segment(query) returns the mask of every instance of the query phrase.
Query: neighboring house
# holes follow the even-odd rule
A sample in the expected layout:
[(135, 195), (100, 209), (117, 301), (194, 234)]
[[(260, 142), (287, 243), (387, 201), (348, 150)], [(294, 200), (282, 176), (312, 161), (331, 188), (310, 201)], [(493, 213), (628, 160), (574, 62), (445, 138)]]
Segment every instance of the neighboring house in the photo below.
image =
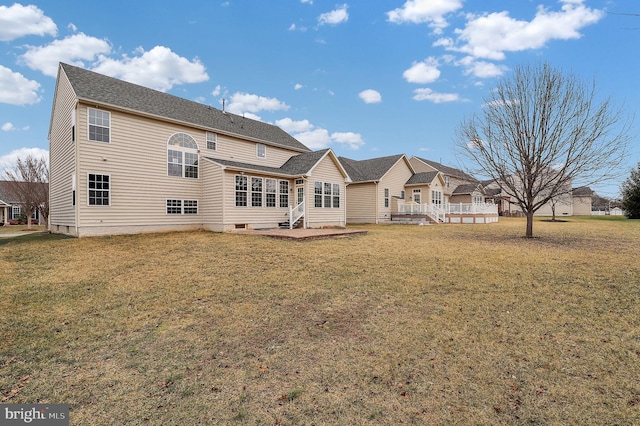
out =
[[(10, 189), (10, 185), (14, 182), (4, 181), (0, 181), (0, 225), (3, 225), (18, 221), (26, 213), (17, 198)], [(37, 209), (32, 215), (32, 223), (39, 224), (43, 224), (41, 218), (41, 213)], [(19, 185), (34, 185), (36, 183), (20, 182)]]
[(342, 157), (338, 157), (352, 181), (347, 186), (347, 223), (375, 223), (391, 221), (392, 215), (398, 213), (398, 202), (404, 203), (406, 197), (405, 184), (414, 175), (414, 171), (408, 159), (404, 154), (364, 160), (354, 160)]
[(588, 187), (585, 186), (581, 187), (572, 189), (572, 210), (573, 215), (591, 215), (593, 191)]
[[(573, 189), (555, 197), (537, 210), (533, 216), (552, 216), (554, 207), (556, 216), (589, 215), (591, 210), (591, 203), (592, 191), (587, 187), (583, 187)], [(520, 206), (517, 204), (513, 195), (503, 191), (495, 180), (481, 182), (486, 194), (495, 200), (499, 207), (500, 215), (511, 216), (521, 216), (524, 214)], [(570, 181), (566, 186), (570, 188)]]
[(412, 156), (409, 161), (417, 173), (422, 172), (432, 172), (436, 171), (442, 173), (445, 183), (443, 189), (443, 203), (448, 204), (454, 191), (459, 185), (470, 184), (477, 184), (479, 183), (477, 179), (461, 170), (430, 160), (414, 156)]
[(332, 150), (312, 151), (278, 127), (66, 64), (59, 65), (49, 133), (50, 149), (50, 223), (52, 232), (79, 236), (199, 229), (217, 231), (273, 227), (290, 220), (306, 227), (344, 226), (346, 222), (346, 187), (349, 177)]

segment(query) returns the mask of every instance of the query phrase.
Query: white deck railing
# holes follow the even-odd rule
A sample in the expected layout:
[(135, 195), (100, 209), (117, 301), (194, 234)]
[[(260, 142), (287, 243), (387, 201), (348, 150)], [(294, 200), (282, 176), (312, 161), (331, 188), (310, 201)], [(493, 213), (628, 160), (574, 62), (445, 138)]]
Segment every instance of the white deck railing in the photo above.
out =
[(460, 203), (446, 204), (441, 206), (432, 204), (425, 203), (421, 204), (413, 202), (406, 202), (398, 201), (398, 214), (412, 215), (421, 214), (428, 215), (437, 221), (444, 221), (446, 216), (452, 214), (457, 215), (490, 214), (498, 215), (498, 205), (489, 203)]
[(446, 210), (441, 206), (436, 205), (432, 204), (411, 202), (407, 203), (399, 202), (398, 205), (398, 214), (411, 215), (428, 215), (433, 219), (439, 222), (444, 222), (446, 214)]
[(452, 203), (447, 205), (448, 214), (464, 215), (467, 214), (498, 214), (498, 207), (496, 204), (486, 203)]
[(305, 201), (302, 201), (301, 203), (294, 207), (290, 207), (289, 218), (290, 218), (289, 223), (290, 229), (292, 229), (294, 225), (300, 218), (304, 216), (305, 210)]

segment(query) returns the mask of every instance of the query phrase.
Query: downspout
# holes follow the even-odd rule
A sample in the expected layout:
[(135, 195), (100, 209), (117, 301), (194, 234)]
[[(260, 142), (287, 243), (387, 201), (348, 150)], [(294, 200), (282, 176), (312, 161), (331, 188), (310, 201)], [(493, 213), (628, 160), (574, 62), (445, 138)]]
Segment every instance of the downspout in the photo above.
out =
[[(78, 119), (77, 120), (78, 112), (78, 103), (77, 100), (74, 109), (74, 114), (76, 118), (75, 139), (73, 142), (74, 144), (75, 158), (74, 173), (76, 181), (76, 197), (74, 209), (75, 221), (75, 236), (80, 237), (79, 233), (80, 207), (80, 193), (79, 188), (80, 184), (79, 167), (79, 145), (80, 133), (79, 129), (77, 125)], [(88, 120), (88, 117), (85, 118)], [(111, 181), (110, 184), (111, 187)]]

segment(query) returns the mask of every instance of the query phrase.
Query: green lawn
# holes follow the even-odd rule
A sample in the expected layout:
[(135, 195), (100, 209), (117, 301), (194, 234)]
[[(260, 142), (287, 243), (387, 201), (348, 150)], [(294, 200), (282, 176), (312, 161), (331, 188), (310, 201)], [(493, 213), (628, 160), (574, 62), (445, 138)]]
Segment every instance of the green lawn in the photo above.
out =
[(72, 425), (144, 424), (157, 425), (226, 424), (611, 424), (640, 424), (640, 221), (597, 218), (567, 218), (563, 223), (534, 222), (534, 239), (523, 239), (525, 219), (505, 219), (492, 225), (364, 226), (368, 235), (298, 242), (243, 235), (197, 232), (73, 239), (39, 233), (0, 240), (0, 403), (70, 403)]

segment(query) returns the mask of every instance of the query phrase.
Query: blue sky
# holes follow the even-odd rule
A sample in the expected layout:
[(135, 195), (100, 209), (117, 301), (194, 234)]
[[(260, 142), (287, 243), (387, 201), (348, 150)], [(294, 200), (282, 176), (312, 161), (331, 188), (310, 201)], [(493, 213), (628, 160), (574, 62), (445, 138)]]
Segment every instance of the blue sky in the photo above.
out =
[[(452, 143), (455, 130), (464, 117), (481, 111), (484, 98), (500, 78), (508, 78), (514, 66), (546, 62), (589, 81), (595, 80), (599, 93), (611, 96), (631, 114), (640, 115), (640, 17), (619, 14), (640, 14), (640, 3), (636, 0), (432, 0), (366, 1), (280, 0), (276, 2), (249, 0), (169, 2), (149, 0), (97, 2), (69, 0), (41, 0), (32, 2), (0, 3), (0, 168), (11, 167), (18, 156), (48, 154), (47, 135), (58, 61), (69, 63), (219, 108), (225, 98), (225, 109), (280, 126), (314, 150), (331, 146), (338, 155), (359, 159), (406, 153), (460, 167)], [(626, 168), (631, 169), (640, 161), (638, 117), (634, 126), (634, 142)], [(595, 188), (601, 195), (616, 196), (619, 181)]]

